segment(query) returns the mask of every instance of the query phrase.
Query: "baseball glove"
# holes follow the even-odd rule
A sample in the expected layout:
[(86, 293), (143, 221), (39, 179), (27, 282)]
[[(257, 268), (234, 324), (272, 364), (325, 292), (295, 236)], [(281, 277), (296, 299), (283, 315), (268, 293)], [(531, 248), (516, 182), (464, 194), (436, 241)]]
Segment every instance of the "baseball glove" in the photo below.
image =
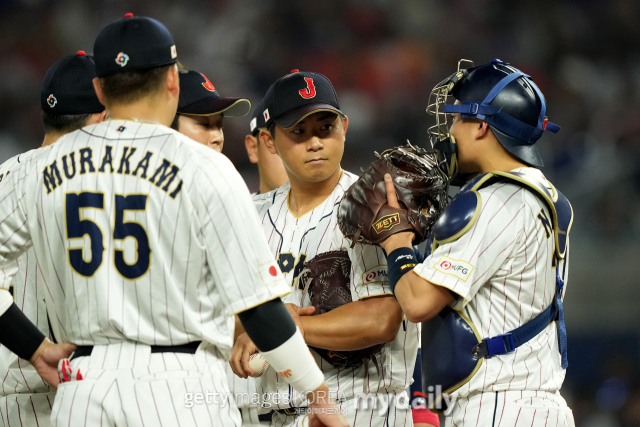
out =
[[(316, 256), (308, 262), (296, 280), (296, 285), (304, 287), (300, 305), (302, 306), (306, 296), (309, 295), (310, 304), (316, 308), (314, 315), (323, 314), (352, 301), (350, 285), (351, 262), (346, 251), (330, 251)], [(337, 351), (310, 347), (324, 359), (332, 365), (338, 367), (355, 367), (362, 364), (382, 348), (383, 344), (379, 344), (368, 348), (352, 351)]]
[[(337, 214), (339, 228), (346, 238), (352, 241), (352, 247), (355, 243), (378, 244), (394, 234), (410, 230), (415, 233), (414, 245), (427, 239), (429, 231), (448, 203), (448, 177), (438, 164), (434, 154), (408, 143), (408, 145), (386, 150), (381, 154), (375, 153), (377, 158), (362, 175), (345, 193), (340, 203)], [(392, 208), (388, 205), (384, 177), (387, 172), (392, 176), (401, 209)]]

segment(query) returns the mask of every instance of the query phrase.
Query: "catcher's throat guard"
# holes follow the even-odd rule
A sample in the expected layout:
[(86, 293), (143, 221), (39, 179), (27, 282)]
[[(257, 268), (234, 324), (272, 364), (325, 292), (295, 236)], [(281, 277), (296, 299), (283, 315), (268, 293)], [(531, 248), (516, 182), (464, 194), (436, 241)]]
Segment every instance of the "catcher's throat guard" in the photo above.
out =
[(451, 121), (448, 114), (444, 111), (444, 107), (447, 103), (455, 84), (468, 75), (467, 69), (462, 68), (463, 64), (469, 64), (473, 67), (473, 61), (462, 59), (458, 63), (458, 70), (454, 73), (436, 85), (432, 90), (429, 99), (428, 107), (426, 111), (431, 115), (435, 116), (436, 124), (430, 127), (428, 131), (432, 146), (435, 151), (438, 163), (444, 172), (452, 179), (458, 174), (457, 147), (455, 139), (450, 134)]
[[(496, 337), (482, 338), (473, 323), (462, 311), (447, 307), (431, 320), (422, 323), (422, 372), (423, 390), (433, 389), (442, 391), (433, 401), (430, 409), (437, 412), (446, 411), (447, 400), (444, 396), (449, 395), (470, 381), (480, 368), (484, 359), (509, 353), (539, 334), (553, 322), (557, 322), (559, 345), (563, 368), (567, 368), (566, 349), (566, 332), (561, 298), (564, 284), (564, 273), (556, 268), (557, 277), (555, 298), (550, 306), (533, 319), (514, 330)], [(540, 183), (523, 174), (512, 172), (492, 172), (479, 176), (468, 182), (454, 198), (434, 226), (428, 240), (427, 250), (430, 254), (440, 245), (457, 240), (469, 230), (478, 218), (483, 203), (478, 190), (499, 180), (507, 180), (523, 187), (541, 197), (546, 203), (551, 213), (549, 220), (554, 236), (554, 258), (557, 267), (567, 254), (567, 240), (573, 219), (573, 211), (567, 199), (553, 187), (551, 193)]]

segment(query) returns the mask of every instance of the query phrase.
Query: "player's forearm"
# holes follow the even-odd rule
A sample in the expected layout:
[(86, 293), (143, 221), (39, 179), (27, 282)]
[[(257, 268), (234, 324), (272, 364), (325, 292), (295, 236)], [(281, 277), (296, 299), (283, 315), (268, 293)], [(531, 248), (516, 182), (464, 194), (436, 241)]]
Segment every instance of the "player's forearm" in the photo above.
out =
[(397, 284), (395, 288), (395, 296), (407, 317), (412, 322), (417, 323), (425, 321), (434, 317), (454, 299), (451, 293), (447, 288), (435, 285), (412, 271), (403, 276)]
[(402, 312), (399, 305), (392, 296), (381, 296), (348, 303), (322, 315), (299, 317), (305, 332), (305, 340), (309, 346), (333, 350), (345, 351), (362, 349), (378, 344), (390, 342), (396, 337), (402, 321)]

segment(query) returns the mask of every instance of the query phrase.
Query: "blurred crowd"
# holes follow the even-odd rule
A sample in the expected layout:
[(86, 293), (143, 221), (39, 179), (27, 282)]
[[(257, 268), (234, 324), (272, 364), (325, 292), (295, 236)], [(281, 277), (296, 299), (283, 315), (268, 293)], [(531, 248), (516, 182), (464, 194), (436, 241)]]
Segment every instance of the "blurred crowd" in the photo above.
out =
[[(546, 135), (538, 144), (546, 165), (543, 171), (572, 202), (576, 217), (571, 236), (571, 270), (566, 305), (570, 342), (570, 365), (565, 388), (579, 426), (640, 426), (639, 361), (640, 290), (636, 270), (640, 253), (640, 122), (640, 35), (640, 2), (636, 0), (540, 0), (532, 3), (503, 0), (329, 0), (319, 1), (269, 0), (91, 0), (0, 0), (0, 161), (40, 145), (43, 131), (39, 116), (39, 93), (45, 71), (60, 57), (81, 50), (90, 51), (99, 28), (127, 12), (154, 17), (167, 25), (176, 40), (179, 59), (186, 67), (206, 74), (222, 96), (242, 96), (258, 102), (273, 81), (294, 68), (324, 73), (335, 85), (343, 110), (350, 118), (343, 168), (356, 172), (373, 160), (373, 152), (409, 141), (427, 147), (427, 129), (433, 121), (425, 112), (430, 91), (436, 83), (455, 71), (461, 57), (483, 64), (496, 56), (530, 74), (547, 97), (549, 119), (563, 127), (559, 135)], [(224, 151), (244, 177), (252, 191), (258, 188), (257, 168), (248, 161), (243, 142), (249, 126), (248, 117), (226, 119)], [(613, 336), (624, 337), (622, 347), (603, 344)], [(588, 365), (584, 360), (601, 360), (599, 365)]]

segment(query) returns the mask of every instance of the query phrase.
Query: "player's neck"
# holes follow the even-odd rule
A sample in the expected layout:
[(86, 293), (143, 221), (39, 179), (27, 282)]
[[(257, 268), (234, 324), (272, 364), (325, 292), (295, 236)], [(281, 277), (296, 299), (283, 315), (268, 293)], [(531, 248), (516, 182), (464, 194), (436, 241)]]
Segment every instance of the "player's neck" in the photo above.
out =
[(107, 119), (116, 120), (133, 120), (153, 122), (167, 126), (170, 126), (176, 112), (170, 112), (165, 108), (159, 108), (159, 104), (154, 99), (144, 98), (140, 100), (126, 105), (120, 104), (107, 104)]
[(261, 177), (260, 180), (260, 193), (263, 194), (267, 193), (268, 192), (278, 187), (273, 187), (270, 185)]
[(57, 141), (60, 138), (65, 135), (65, 133), (49, 132), (47, 133), (46, 133), (41, 147), (45, 147), (51, 145)]
[(493, 171), (502, 171), (507, 172), (518, 168), (529, 167), (514, 157), (505, 149), (501, 145), (492, 152), (482, 156), (478, 161), (478, 165), (481, 173), (487, 173)]
[(319, 182), (301, 182), (294, 179), (290, 181), (291, 189), (288, 198), (289, 209), (294, 216), (298, 218), (303, 216), (311, 211), (324, 202), (334, 190), (340, 179), (343, 172), (339, 167), (330, 177), (323, 181)]

